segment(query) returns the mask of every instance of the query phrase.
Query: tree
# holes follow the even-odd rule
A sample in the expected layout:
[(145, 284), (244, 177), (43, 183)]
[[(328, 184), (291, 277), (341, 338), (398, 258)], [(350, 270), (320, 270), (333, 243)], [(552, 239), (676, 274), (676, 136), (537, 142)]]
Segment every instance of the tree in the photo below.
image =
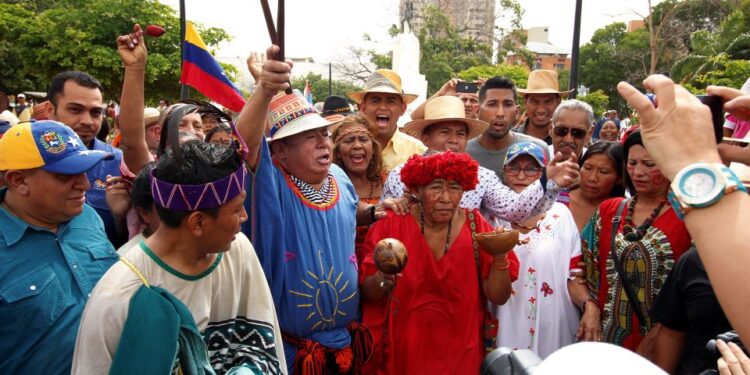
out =
[(417, 34), (420, 44), (420, 72), (425, 75), (428, 82), (428, 96), (437, 91), (448, 80), (454, 77), (460, 72), (471, 67), (490, 64), (491, 60), (491, 47), (481, 43), (471, 38), (462, 37), (458, 32), (448, 17), (437, 6), (429, 5), (422, 9), (424, 24)]
[[(72, 69), (84, 71), (96, 77), (103, 85), (105, 98), (117, 100), (121, 90), (123, 71), (115, 43), (116, 37), (132, 29), (133, 23), (162, 25), (167, 32), (159, 38), (148, 38), (149, 58), (146, 74), (146, 102), (153, 103), (160, 98), (174, 98), (179, 96), (180, 53), (179, 19), (174, 9), (155, 0), (120, 0), (115, 7), (109, 0), (75, 0), (41, 1), (22, 0), (12, 4), (0, 4), (0, 71), (0, 90), (7, 92), (31, 91), (46, 91), (49, 80), (59, 72)], [(229, 39), (229, 35), (222, 29), (197, 26), (205, 43), (214, 48), (219, 42)], [(236, 73), (236, 69), (227, 69), (227, 74)]]
[(609, 96), (601, 90), (597, 90), (584, 95), (578, 95), (576, 99), (587, 103), (592, 106), (594, 113), (597, 118), (601, 117), (605, 111), (609, 109), (608, 107), (609, 101)]
[[(313, 98), (315, 102), (323, 101), (329, 94), (329, 80), (322, 77), (321, 75), (310, 72), (306, 76), (293, 79), (291, 83), (293, 87), (303, 90), (305, 86), (305, 82), (308, 81)], [(361, 87), (344, 81), (333, 80), (332, 85), (331, 95), (336, 95), (346, 97), (347, 92), (363, 90)]]
[(509, 54), (514, 54), (518, 56), (525, 62), (528, 67), (532, 67), (534, 62), (534, 54), (525, 47), (528, 39), (527, 34), (523, 28), (522, 21), (524, 10), (517, 0), (500, 0), (498, 12), (496, 14), (496, 27), (498, 47), (497, 58), (498, 63), (503, 63)]
[(479, 79), (488, 79), (497, 76), (506, 77), (512, 80), (517, 87), (526, 87), (528, 78), (529, 71), (525, 66), (502, 64), (496, 65), (485, 65), (472, 67), (458, 73), (457, 77), (467, 81), (473, 81)]
[(713, 70), (721, 70), (727, 66), (730, 60), (745, 60), (750, 58), (750, 25), (745, 24), (746, 16), (740, 9), (729, 15), (715, 32), (701, 30), (694, 32), (691, 36), (690, 41), (692, 52), (675, 63), (671, 70), (671, 74), (674, 79), (684, 83), (690, 83), (698, 87), (705, 87), (706, 82), (714, 82), (708, 77)]

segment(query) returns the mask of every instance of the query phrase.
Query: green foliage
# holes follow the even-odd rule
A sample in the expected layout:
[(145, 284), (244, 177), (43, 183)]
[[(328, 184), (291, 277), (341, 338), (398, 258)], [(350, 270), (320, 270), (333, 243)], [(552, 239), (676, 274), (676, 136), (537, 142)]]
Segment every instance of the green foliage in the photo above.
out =
[(420, 72), (425, 75), (428, 82), (428, 97), (438, 90), (444, 83), (460, 72), (471, 67), (489, 64), (491, 59), (491, 47), (473, 39), (461, 37), (446, 15), (433, 5), (428, 5), (423, 10), (424, 26), (420, 29), (417, 35), (420, 42)]
[(695, 76), (694, 81), (696, 88), (703, 89), (710, 85), (715, 85), (731, 87), (739, 89), (750, 76), (750, 62), (746, 60), (731, 59), (728, 54), (723, 53), (709, 57), (710, 64), (716, 68), (705, 73)]
[[(297, 88), (303, 91), (305, 86), (305, 80), (309, 83), (314, 102), (319, 102), (324, 100), (329, 94), (329, 80), (322, 77), (321, 75), (310, 72), (306, 76), (293, 79), (291, 83), (293, 87)], [(346, 97), (346, 93), (352, 91), (358, 91), (363, 89), (360, 87), (343, 81), (333, 80), (331, 94)]]
[[(123, 73), (122, 65), (116, 49), (116, 38), (132, 29), (134, 22), (143, 25), (155, 24), (163, 26), (167, 32), (159, 38), (147, 37), (149, 59), (146, 71), (146, 101), (152, 103), (161, 98), (174, 99), (179, 97), (180, 55), (179, 19), (174, 9), (155, 0), (120, 0), (115, 4), (107, 0), (75, 0), (41, 1), (22, 0), (0, 5), (0, 90), (8, 92), (31, 91), (46, 91), (49, 80), (59, 72), (72, 69), (84, 71), (99, 79), (104, 87), (104, 95), (107, 100), (119, 100)], [(205, 43), (212, 48), (228, 38), (228, 34), (220, 28), (206, 28), (196, 25)], [(237, 73), (236, 69), (225, 67), (230, 78)]]
[(500, 25), (506, 24), (506, 27), (500, 26), (495, 26), (500, 36), (498, 45), (497, 62), (503, 62), (508, 55), (512, 53), (518, 55), (526, 64), (529, 67), (533, 66), (533, 54), (525, 47), (528, 37), (523, 28), (522, 21), (524, 10), (517, 0), (500, 0), (499, 5), (500, 13), (499, 17)]
[(674, 79), (684, 84), (689, 84), (697, 90), (701, 90), (710, 84), (736, 87), (740, 87), (747, 77), (750, 76), (746, 70), (747, 60), (750, 56), (750, 25), (747, 21), (750, 17), (750, 1), (744, 1), (742, 6), (727, 16), (715, 31), (701, 30), (691, 33), (690, 44), (692, 52), (675, 62), (670, 72)]
[(526, 67), (517, 65), (497, 64), (499, 65), (485, 65), (472, 67), (458, 73), (457, 77), (467, 81), (473, 81), (479, 79), (488, 79), (497, 76), (507, 77), (515, 83), (517, 87), (526, 87), (529, 71)]
[(608, 105), (609, 103), (609, 96), (601, 90), (595, 90), (597, 91), (590, 92), (586, 95), (578, 95), (577, 98), (579, 100), (587, 103), (592, 106), (594, 113), (597, 118), (601, 117), (605, 111), (609, 109)]

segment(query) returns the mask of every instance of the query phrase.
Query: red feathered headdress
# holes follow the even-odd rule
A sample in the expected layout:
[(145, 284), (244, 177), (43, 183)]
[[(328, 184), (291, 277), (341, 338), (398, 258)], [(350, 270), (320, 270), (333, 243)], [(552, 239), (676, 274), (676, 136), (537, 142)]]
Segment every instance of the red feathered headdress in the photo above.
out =
[(472, 157), (465, 153), (456, 153), (448, 151), (427, 156), (414, 155), (407, 161), (402, 169), (400, 174), (401, 180), (410, 190), (415, 191), (419, 186), (424, 186), (437, 179), (452, 180), (458, 182), (465, 191), (473, 190), (476, 186), (478, 182), (478, 164)]

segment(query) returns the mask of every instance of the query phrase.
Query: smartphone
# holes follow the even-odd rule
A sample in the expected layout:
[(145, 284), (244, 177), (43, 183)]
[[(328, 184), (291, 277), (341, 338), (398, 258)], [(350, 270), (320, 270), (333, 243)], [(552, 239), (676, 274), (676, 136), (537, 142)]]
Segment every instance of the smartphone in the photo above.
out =
[(750, 140), (745, 139), (733, 138), (729, 137), (725, 137), (721, 140), (724, 142), (735, 144), (742, 147), (746, 147), (750, 144)]
[(471, 93), (475, 94), (478, 93), (479, 89), (476, 83), (470, 82), (459, 82), (456, 86), (456, 92), (459, 93)]
[(702, 103), (710, 108), (715, 136), (717, 144), (723, 142), (723, 134), (724, 116), (723, 103), (722, 99), (718, 96), (714, 95), (699, 95), (697, 96)]

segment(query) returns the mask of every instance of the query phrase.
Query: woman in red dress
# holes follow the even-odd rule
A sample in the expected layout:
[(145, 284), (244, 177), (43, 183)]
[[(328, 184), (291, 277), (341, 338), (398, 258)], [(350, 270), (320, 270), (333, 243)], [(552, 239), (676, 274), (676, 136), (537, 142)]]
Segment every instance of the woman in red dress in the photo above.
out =
[[(602, 203), (582, 233), (583, 247), (582, 251), (586, 267), (586, 275), (593, 299), (597, 301), (602, 313), (602, 337), (604, 341), (636, 351), (650, 359), (653, 355), (653, 341), (660, 326), (651, 320), (650, 311), (656, 297), (664, 284), (676, 261), (690, 246), (691, 240), (686, 228), (666, 200), (670, 182), (663, 175), (643, 145), (639, 130), (628, 135), (623, 144), (626, 166), (625, 181), (633, 198), (612, 198)], [(628, 297), (634, 295), (633, 301)]]
[[(333, 131), (332, 138), (334, 142), (333, 155), (333, 161), (343, 169), (352, 182), (361, 202), (369, 204), (379, 204), (386, 175), (383, 171), (380, 146), (375, 140), (369, 129), (369, 123), (364, 117), (357, 115), (349, 115), (339, 122)], [(358, 264), (362, 262), (364, 255), (362, 251), (362, 243), (368, 230), (368, 225), (358, 226), (355, 242), (355, 248)]]
[[(474, 188), (477, 182), (478, 164), (469, 155), (448, 152), (424, 156), (414, 155), (401, 170), (401, 178), (409, 191), (415, 194), (418, 202), (412, 206), (410, 214), (400, 216), (390, 212), (386, 218), (377, 221), (369, 231), (364, 244), (366, 255), (360, 270), (360, 288), (363, 304), (363, 323), (370, 327), (376, 342), (373, 365), (379, 373), (394, 374), (478, 374), (485, 351), (482, 332), (486, 309), (486, 299), (496, 304), (505, 304), (511, 293), (511, 283), (518, 275), (518, 263), (513, 252), (493, 257), (482, 251), (476, 251), (472, 233), (488, 232), (493, 230), (478, 211), (458, 208), (463, 192)], [(376, 243), (385, 238), (394, 238), (402, 241), (408, 252), (408, 262), (399, 277), (385, 275), (376, 268), (372, 253)]]

